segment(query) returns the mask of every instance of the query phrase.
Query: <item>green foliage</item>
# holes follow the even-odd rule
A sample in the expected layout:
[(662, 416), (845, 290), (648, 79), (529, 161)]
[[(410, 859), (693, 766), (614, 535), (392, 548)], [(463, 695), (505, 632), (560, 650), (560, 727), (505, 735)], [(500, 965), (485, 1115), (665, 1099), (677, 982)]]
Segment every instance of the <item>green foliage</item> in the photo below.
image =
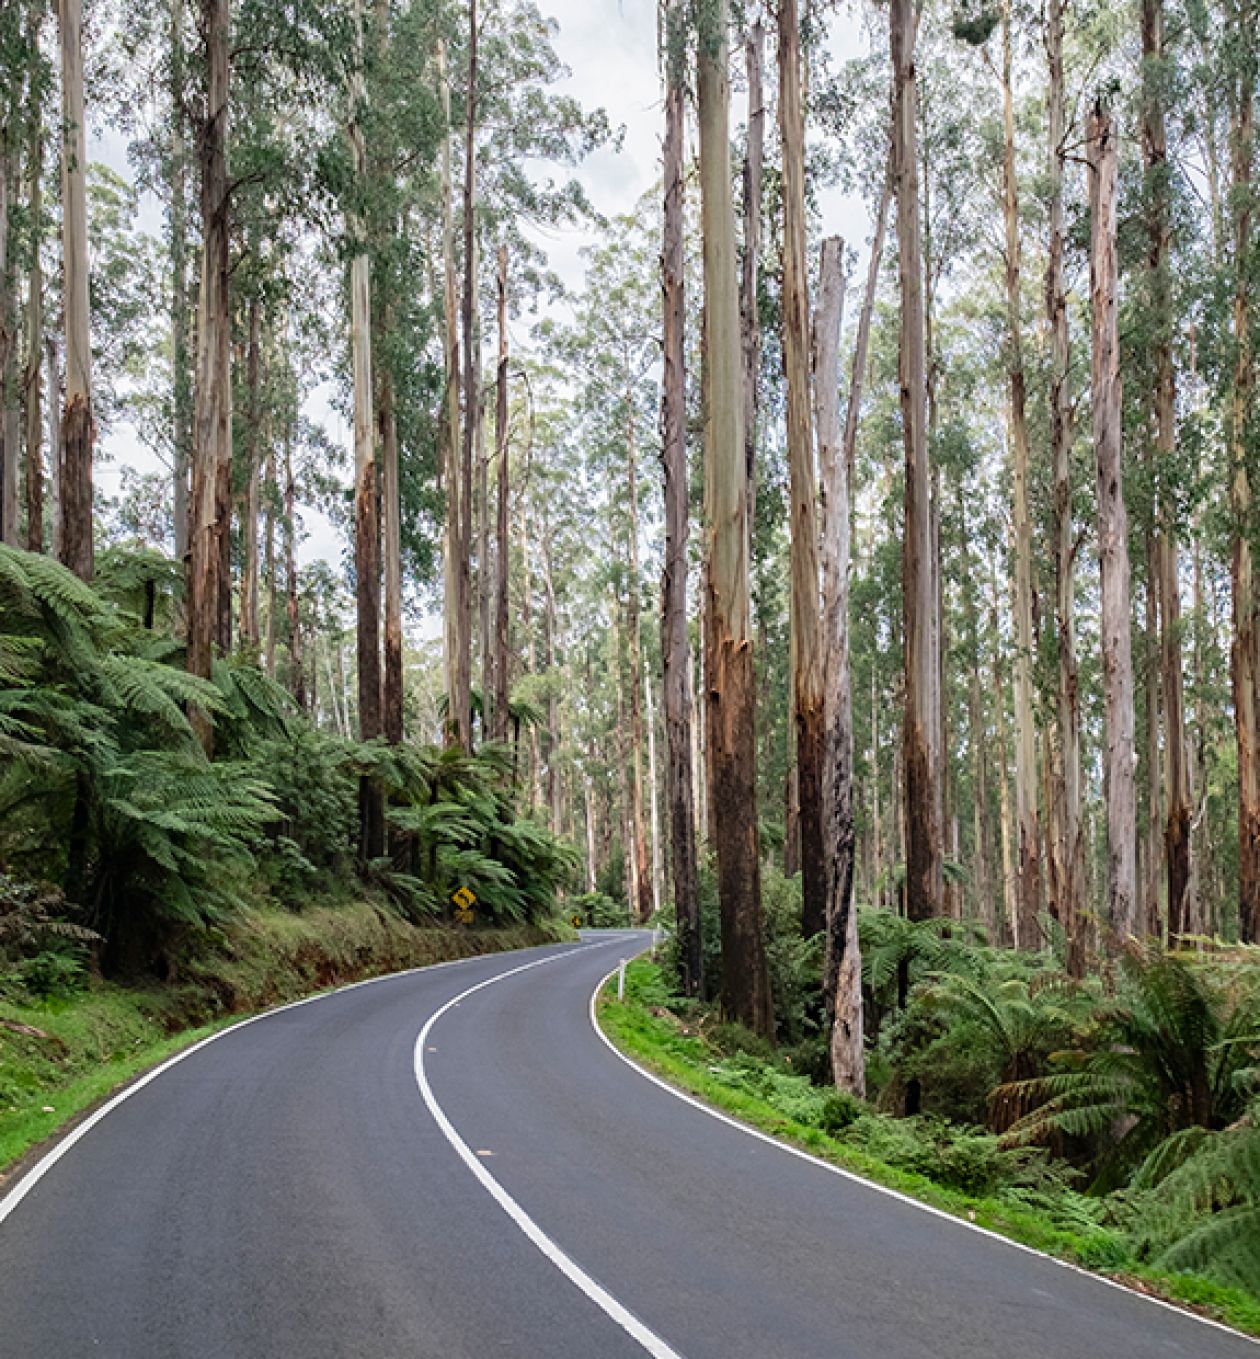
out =
[(567, 898), (564, 904), (565, 914), (581, 915), (583, 926), (591, 928), (617, 928), (628, 927), (631, 923), (629, 912), (625, 904), (614, 900), (601, 892), (597, 891)]

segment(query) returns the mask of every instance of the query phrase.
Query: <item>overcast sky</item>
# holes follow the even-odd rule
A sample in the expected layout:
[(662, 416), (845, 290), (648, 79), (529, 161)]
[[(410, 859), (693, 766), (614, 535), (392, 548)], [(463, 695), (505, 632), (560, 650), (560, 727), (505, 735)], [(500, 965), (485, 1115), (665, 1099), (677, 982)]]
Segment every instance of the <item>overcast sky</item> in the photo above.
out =
[[(604, 107), (614, 127), (625, 129), (620, 151), (603, 150), (590, 157), (575, 172), (598, 211), (609, 216), (629, 211), (659, 178), (662, 113), (656, 53), (657, 0), (538, 0), (541, 11), (558, 21), (555, 48), (571, 74), (557, 88), (589, 108)], [(860, 201), (831, 190), (822, 199), (825, 232), (841, 234), (848, 244), (864, 254), (869, 230), (868, 216)], [(570, 292), (580, 291), (583, 274), (582, 249), (594, 241), (593, 231), (568, 229), (541, 235), (554, 267)], [(123, 425), (111, 433), (106, 450), (114, 462), (100, 469), (99, 481), (106, 494), (117, 494), (120, 467), (126, 462), (148, 471), (157, 465)], [(302, 559), (340, 558), (345, 546), (322, 517), (304, 510)], [(855, 23), (838, 17), (828, 41), (836, 58), (858, 56), (867, 39)], [(350, 449), (350, 432), (343, 419), (315, 396), (310, 414), (323, 422), (333, 440)], [(91, 154), (125, 170), (125, 154), (117, 138), (97, 139)], [(732, 109), (732, 128), (745, 120), (745, 100), (737, 88)], [(143, 226), (160, 231), (161, 217), (151, 203), (141, 217)], [(514, 343), (524, 342), (533, 318), (525, 318), (515, 329)]]

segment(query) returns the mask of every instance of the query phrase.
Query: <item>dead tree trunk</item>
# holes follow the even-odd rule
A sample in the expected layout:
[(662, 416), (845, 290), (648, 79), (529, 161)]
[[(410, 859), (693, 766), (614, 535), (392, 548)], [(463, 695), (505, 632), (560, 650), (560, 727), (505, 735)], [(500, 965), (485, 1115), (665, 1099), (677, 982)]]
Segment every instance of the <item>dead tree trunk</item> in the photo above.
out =
[(1093, 318), (1092, 398), (1097, 471), (1105, 741), (1105, 779), (1108, 855), (1108, 922), (1117, 942), (1132, 936), (1137, 930), (1135, 732), (1134, 685), (1131, 650), (1131, 611), (1127, 516), (1123, 492), (1121, 380), (1119, 362), (1116, 235), (1117, 221), (1117, 151), (1111, 115), (1097, 102), (1090, 117), (1088, 148), (1091, 198), (1091, 291)]

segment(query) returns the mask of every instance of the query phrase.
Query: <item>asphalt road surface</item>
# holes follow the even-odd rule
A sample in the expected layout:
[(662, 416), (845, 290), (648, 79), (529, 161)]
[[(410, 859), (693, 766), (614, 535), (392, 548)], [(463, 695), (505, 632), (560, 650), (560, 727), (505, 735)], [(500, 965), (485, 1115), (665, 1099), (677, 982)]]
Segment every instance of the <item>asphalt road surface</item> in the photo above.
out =
[(195, 1050), (110, 1110), (31, 1184), (19, 1182), (0, 1203), (0, 1357), (14, 1359), (493, 1359), (972, 1359), (1257, 1359), (1253, 1342), (988, 1236), (778, 1148), (678, 1098), (617, 1057), (589, 1024), (589, 1001), (597, 980), (647, 940), (616, 933), (528, 953), (482, 958), (362, 985), (248, 1023)]

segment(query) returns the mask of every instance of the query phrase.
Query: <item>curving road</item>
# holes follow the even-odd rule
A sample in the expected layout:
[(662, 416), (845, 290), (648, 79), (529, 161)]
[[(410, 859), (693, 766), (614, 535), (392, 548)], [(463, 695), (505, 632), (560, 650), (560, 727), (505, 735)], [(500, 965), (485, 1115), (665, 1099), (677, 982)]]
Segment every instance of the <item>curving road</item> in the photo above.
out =
[(137, 1090), (0, 1201), (0, 1359), (487, 1359), (777, 1359), (1257, 1359), (1254, 1343), (985, 1235), (769, 1144), (677, 1097), (618, 1058), (589, 1024), (589, 1000), (599, 978), (647, 940), (616, 934), (589, 936), (583, 943), (465, 962), (380, 980), (263, 1017), (200, 1047)]

